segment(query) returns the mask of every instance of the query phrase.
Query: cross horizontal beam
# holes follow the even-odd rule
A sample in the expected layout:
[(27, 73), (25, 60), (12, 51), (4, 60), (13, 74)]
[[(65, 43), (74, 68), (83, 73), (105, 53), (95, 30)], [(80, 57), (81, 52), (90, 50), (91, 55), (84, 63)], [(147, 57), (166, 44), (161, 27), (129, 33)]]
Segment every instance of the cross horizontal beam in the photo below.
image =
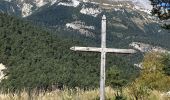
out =
[(129, 54), (136, 53), (136, 50), (130, 49), (121, 49), (109, 48), (105, 48), (101, 49), (103, 48), (91, 47), (81, 47), (76, 46), (69, 48), (74, 51), (83, 51), (88, 52), (86, 51), (90, 52), (88, 51), (93, 52), (105, 52), (112, 53), (125, 54)]
[(76, 46), (69, 48), (74, 51), (90, 51), (93, 52), (91, 51), (96, 52), (101, 52), (101, 48), (93, 47), (81, 47)]

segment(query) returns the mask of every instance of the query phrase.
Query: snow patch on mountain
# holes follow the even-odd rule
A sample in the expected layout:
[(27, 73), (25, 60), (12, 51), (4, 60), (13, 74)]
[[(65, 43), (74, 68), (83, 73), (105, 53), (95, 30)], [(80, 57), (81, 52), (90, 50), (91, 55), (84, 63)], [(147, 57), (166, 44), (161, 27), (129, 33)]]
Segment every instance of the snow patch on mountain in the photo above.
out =
[(89, 2), (89, 0), (83, 0), (84, 4), (85, 3)]
[(25, 17), (26, 17), (32, 14), (32, 10), (30, 9), (34, 6), (33, 5), (25, 3), (24, 2), (22, 9), (22, 16)]
[(58, 0), (51, 0), (51, 5), (52, 5), (58, 2)]
[(147, 13), (150, 14), (151, 10), (152, 10), (152, 6), (150, 1), (148, 0), (130, 0), (132, 1), (134, 5), (133, 9), (139, 10)]
[(13, 0), (5, 0), (3, 1), (11, 2)]
[(112, 10), (116, 11), (120, 11), (124, 12), (124, 9), (119, 8), (115, 8)]
[(80, 2), (81, 1), (76, 0), (72, 0), (71, 3), (61, 2), (57, 5), (70, 6), (76, 7), (79, 6)]
[(140, 7), (141, 8), (151, 10), (152, 9), (151, 2), (148, 0), (110, 0), (108, 1), (117, 2), (133, 2), (135, 5)]
[(119, 23), (114, 23), (111, 25), (115, 27), (115, 28), (128, 29), (128, 27), (123, 24)]
[[(123, 2), (121, 3), (126, 2), (130, 3), (130, 2), (134, 5), (132, 6), (131, 4), (132, 9), (134, 9), (148, 13), (150, 13), (150, 12), (152, 8), (151, 2), (148, 0), (110, 0), (108, 1), (117, 2)], [(113, 6), (113, 5), (112, 4), (112, 6)], [(122, 6), (122, 5), (121, 4), (121, 6)]]
[(139, 7), (141, 6), (136, 6), (136, 5), (132, 8), (134, 9), (145, 12), (149, 14), (150, 14), (151, 10), (152, 9), (147, 9)]
[(43, 0), (35, 0), (34, 2), (38, 8), (39, 7), (46, 5), (48, 2), (47, 2)]
[(151, 2), (148, 0), (132, 0), (133, 3), (140, 8), (147, 10), (151, 10), (152, 9)]
[(93, 16), (93, 17), (97, 17), (102, 11), (101, 9), (97, 8), (82, 8), (80, 11), (80, 13)]
[(91, 36), (89, 37), (94, 36), (94, 34), (88, 30), (95, 30), (95, 27), (93, 26), (88, 26), (84, 23), (86, 22), (76, 21), (75, 22), (69, 23), (66, 24), (66, 27), (69, 28), (79, 31), (82, 35)]

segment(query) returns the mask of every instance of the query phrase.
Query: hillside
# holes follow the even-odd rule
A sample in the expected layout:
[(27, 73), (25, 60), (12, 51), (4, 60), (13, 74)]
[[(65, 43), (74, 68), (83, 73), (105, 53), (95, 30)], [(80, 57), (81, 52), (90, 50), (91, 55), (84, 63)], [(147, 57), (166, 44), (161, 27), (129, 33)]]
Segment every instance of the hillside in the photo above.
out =
[(45, 28), (52, 29), (52, 31), (56, 31), (61, 30), (55, 33), (63, 36), (63, 38), (68, 37), (72, 39), (78, 38), (76, 39), (86, 44), (90, 43), (99, 46), (100, 36), (100, 21), (103, 14), (107, 15), (108, 22), (107, 27), (108, 25), (107, 34), (107, 42), (109, 47), (120, 47), (124, 48), (133, 42), (138, 42), (155, 46), (158, 46), (168, 50), (170, 49), (169, 43), (168, 41), (170, 37), (169, 31), (162, 29), (161, 24), (160, 26), (160, 21), (155, 19), (150, 13), (151, 7), (149, 0), (144, 1), (136, 0), (135, 1), (131, 0), (126, 1), (122, 0), (102, 0), (102, 6), (99, 5), (99, 1), (95, 0), (63, 0), (65, 1), (59, 0), (11, 0), (13, 1), (7, 0), (1, 1), (0, 11), (8, 14), (15, 15), (22, 17), (27, 20), (32, 21), (34, 24), (44, 26)]
[[(24, 88), (27, 89), (51, 89), (51, 85), (54, 88), (61, 88), (64, 86), (72, 87), (89, 88), (93, 88), (98, 86), (99, 80), (99, 67), (100, 55), (96, 53), (88, 53), (72, 52), (69, 48), (75, 45), (85, 45), (80, 42), (76, 41), (72, 39), (61, 39), (55, 34), (44, 30), (44, 29), (40, 28), (22, 20), (1, 13), (0, 16), (0, 61), (8, 68), (4, 72), (7, 78), (3, 80), (0, 84), (2, 89), (6, 89), (11, 91), (15, 91), (19, 89), (19, 90)], [(107, 65), (107, 69), (113, 68), (113, 69), (125, 74), (120, 74), (120, 79), (124, 79), (127, 82), (133, 79), (137, 75), (138, 71), (130, 64), (128, 60), (124, 60), (123, 55), (119, 57), (115, 55), (108, 55)]]
[[(100, 10), (99, 5), (88, 3), (83, 3), (79, 5), (81, 6), (75, 7), (71, 7), (60, 5), (55, 4), (52, 6), (45, 6), (38, 10), (34, 13), (26, 18), (24, 19), (26, 19), (35, 23), (35, 24), (42, 25), (49, 28), (54, 30), (59, 29), (68, 30), (68, 33), (64, 36), (70, 35), (70, 31), (72, 33), (78, 33), (73, 35), (73, 37), (80, 34), (84, 36), (84, 38), (86, 38), (90, 37), (93, 42), (91, 43), (98, 43), (99, 40), (100, 42), (100, 23), (101, 17), (104, 13), (107, 17), (107, 42), (109, 47), (127, 47), (130, 43), (135, 42), (139, 42), (161, 47), (165, 49), (170, 49), (169, 43), (168, 41), (170, 37), (169, 31), (164, 29), (162, 29), (161, 25), (154, 20), (153, 20), (151, 16), (144, 12), (136, 10), (133, 9), (128, 7), (128, 3), (121, 6), (117, 6), (113, 9), (105, 10), (106, 9), (101, 9)], [(102, 10), (102, 12), (98, 14), (99, 15), (95, 17), (91, 14), (89, 15), (86, 10), (86, 13), (84, 13), (80, 12), (84, 9), (93, 9), (94, 11), (98, 9), (99, 11)], [(79, 39), (83, 42), (84, 39)], [(88, 28), (91, 27), (93, 28)]]

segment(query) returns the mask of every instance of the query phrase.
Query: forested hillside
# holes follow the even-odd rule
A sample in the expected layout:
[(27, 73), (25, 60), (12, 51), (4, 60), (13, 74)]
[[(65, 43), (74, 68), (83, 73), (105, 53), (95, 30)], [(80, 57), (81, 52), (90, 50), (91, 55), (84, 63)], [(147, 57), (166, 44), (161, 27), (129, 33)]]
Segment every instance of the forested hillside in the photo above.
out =
[[(4, 72), (6, 73), (7, 79), (2, 80), (0, 84), (2, 90), (3, 89), (13, 91), (19, 90), (24, 88), (27, 89), (51, 89), (51, 87), (56, 88), (61, 88), (64, 86), (70, 87), (91, 88), (98, 87), (99, 80), (100, 56), (98, 53), (90, 53), (74, 52), (69, 49), (70, 47), (75, 45), (79, 45), (83, 46), (84, 44), (81, 43), (72, 39), (60, 39), (60, 37), (53, 33), (49, 32), (46, 30), (36, 26), (34, 26), (28, 22), (24, 22), (24, 21), (1, 13), (0, 16), (0, 62), (4, 64), (8, 68)], [(118, 56), (110, 54), (107, 60), (107, 69), (111, 69), (115, 71), (120, 74), (119, 75), (116, 81), (121, 82), (118, 80), (126, 80), (119, 84), (125, 84), (136, 77), (138, 70), (131, 65), (128, 59), (123, 59), (124, 55), (118, 57)]]

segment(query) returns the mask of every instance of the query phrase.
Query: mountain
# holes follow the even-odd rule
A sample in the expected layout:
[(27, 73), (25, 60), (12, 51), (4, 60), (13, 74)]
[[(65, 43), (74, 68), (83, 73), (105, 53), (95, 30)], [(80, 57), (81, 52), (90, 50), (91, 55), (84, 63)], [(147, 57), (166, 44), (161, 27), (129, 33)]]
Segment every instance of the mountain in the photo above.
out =
[[(19, 12), (20, 12), (19, 16), (26, 17), (30, 15), (35, 11), (41, 7), (45, 5), (52, 5), (56, 3), (64, 4), (66, 4), (64, 3), (60, 2), (63, 0), (5, 0), (1, 1), (1, 4), (5, 6), (6, 6), (7, 2), (8, 3), (13, 6), (9, 6), (12, 8), (10, 9), (9, 10), (7, 5), (7, 7), (0, 8), (2, 10), (5, 12), (10, 12), (8, 11), (12, 12), (16, 12), (14, 11), (19, 8)], [(80, 2), (76, 0), (70, 1), (71, 0), (66, 0), (66, 2), (67, 2), (66, 5), (68, 5), (67, 3), (71, 2), (73, 2), (73, 6), (77, 6), (79, 3)]]
[[(137, 48), (141, 44), (146, 44), (147, 48), (158, 46), (162, 50), (170, 50), (169, 40), (170, 38), (170, 34), (168, 30), (163, 29), (157, 21), (148, 13), (151, 7), (144, 7), (150, 2), (135, 0), (137, 1), (128, 0), (130, 1), (116, 0), (103, 0), (101, 6), (97, 0), (91, 0), (89, 1), (85, 0), (81, 1), (77, 0), (6, 0), (4, 1), (0, 1), (0, 11), (3, 12), (0, 16), (0, 44), (0, 60), (7, 68), (4, 72), (7, 77), (0, 84), (3, 87), (8, 90), (10, 88), (11, 90), (27, 88), (30, 89), (36, 88), (41, 89), (48, 89), (52, 86), (59, 87), (66, 86), (70, 87), (93, 88), (98, 86), (99, 77), (99, 67), (98, 69), (99, 64), (100, 56), (96, 53), (92, 54), (86, 53), (76, 53), (69, 50), (69, 48), (75, 45), (88, 46), (100, 46), (101, 17), (104, 13), (107, 17), (107, 47), (122, 48), (129, 48), (133, 43), (137, 43)], [(139, 70), (132, 65), (134, 62), (137, 63), (141, 61), (140, 52), (134, 55), (126, 57), (124, 55), (119, 57), (116, 55), (108, 55), (107, 62), (107, 69), (112, 68), (117, 71), (118, 70), (121, 74), (121, 79), (125, 79), (128, 82), (134, 79), (138, 74)], [(18, 18), (9, 16), (10, 15), (18, 16)]]
[[(152, 45), (161, 47), (168, 50), (170, 49), (169, 43), (168, 41), (170, 37), (169, 31), (162, 28), (158, 20), (151, 16), (149, 12), (152, 8), (149, 1), (133, 0), (102, 0), (101, 6), (99, 0), (41, 0), (12, 0), (8, 1), (2, 1), (15, 6), (19, 7), (21, 15), (17, 15), (25, 18), (22, 19), (32, 21), (34, 24), (43, 26), (63, 36), (63, 38), (68, 37), (72, 39), (76, 39), (89, 45), (94, 44), (98, 46), (100, 45), (100, 26), (101, 16), (106, 13), (107, 19), (107, 45), (110, 47), (119, 47), (124, 48), (133, 42), (138, 42)], [(10, 8), (6, 11), (10, 12)], [(28, 13), (22, 13), (26, 11)], [(14, 12), (10, 14), (15, 14)], [(60, 32), (56, 31), (60, 30)]]
[[(52, 88), (63, 88), (64, 85), (70, 88), (75, 87), (86, 88), (94, 88), (99, 86), (99, 69), (100, 63), (98, 63), (100, 60), (100, 54), (96, 53), (76, 52), (71, 51), (70, 48), (75, 45), (82, 45), (86, 46), (86, 45), (78, 41), (71, 39), (65, 39), (60, 37), (56, 34), (48, 31), (44, 28), (35, 26), (28, 22), (23, 21), (23, 20), (0, 13), (0, 60), (2, 64), (0, 64), (0, 72), (1, 74), (3, 69), (3, 74), (0, 78), (4, 76), (1, 81), (0, 84), (1, 85), (0, 89), (3, 90), (18, 91), (16, 90), (29, 89), (48, 90)], [(138, 73), (138, 69), (134, 67), (129, 63), (130, 61), (125, 59), (124, 55), (120, 56), (112, 55), (107, 56), (107, 72), (109, 69), (113, 69), (122, 73), (120, 77), (125, 80), (124, 84), (134, 79)], [(121, 65), (123, 62), (123, 66)]]
[[(159, 23), (149, 14), (141, 10), (135, 9), (132, 5), (131, 7), (132, 4), (127, 2), (121, 3), (123, 2), (118, 2), (114, 5), (109, 8), (100, 8), (100, 5), (92, 2), (93, 3), (83, 2), (85, 3), (80, 3), (79, 6), (75, 7), (71, 6), (59, 5), (57, 3), (51, 6), (44, 6), (42, 7), (31, 15), (25, 18), (27, 20), (34, 22), (35, 24), (42, 25), (51, 29), (55, 31), (56, 30), (60, 29), (68, 32), (64, 36), (71, 35), (69, 32), (74, 33), (72, 36), (73, 40), (76, 36), (80, 34), (84, 36), (84, 39), (81, 39), (81, 41), (85, 40), (85, 42), (87, 42), (86, 38), (91, 38), (92, 42), (90, 43), (95, 43), (99, 45), (100, 45), (100, 33), (101, 17), (104, 13), (107, 17), (107, 45), (110, 47), (115, 47), (124, 48), (126, 47), (133, 42), (140, 42), (152, 45), (159, 46), (166, 49), (170, 49), (169, 43), (170, 35), (168, 30), (163, 29)], [(109, 7), (108, 4), (107, 7)]]
[[(8, 12), (17, 13), (15, 14), (23, 17), (26, 17), (30, 15), (36, 11), (38, 9), (45, 5), (52, 6), (54, 4), (69, 6), (77, 7), (81, 2), (86, 2), (84, 3), (90, 2), (96, 4), (102, 3), (103, 6), (106, 5), (108, 6), (109, 5), (111, 6), (115, 4), (115, 2), (131, 2), (135, 7), (136, 8), (140, 10), (141, 9), (146, 10), (150, 10), (151, 8), (150, 2), (148, 0), (144, 1), (138, 0), (125, 0), (127, 1), (123, 0), (101, 0), (101, 2), (98, 0), (3, 0), (0, 2), (1, 4), (0, 9), (5, 12)], [(21, 13), (18, 13), (19, 12)]]

